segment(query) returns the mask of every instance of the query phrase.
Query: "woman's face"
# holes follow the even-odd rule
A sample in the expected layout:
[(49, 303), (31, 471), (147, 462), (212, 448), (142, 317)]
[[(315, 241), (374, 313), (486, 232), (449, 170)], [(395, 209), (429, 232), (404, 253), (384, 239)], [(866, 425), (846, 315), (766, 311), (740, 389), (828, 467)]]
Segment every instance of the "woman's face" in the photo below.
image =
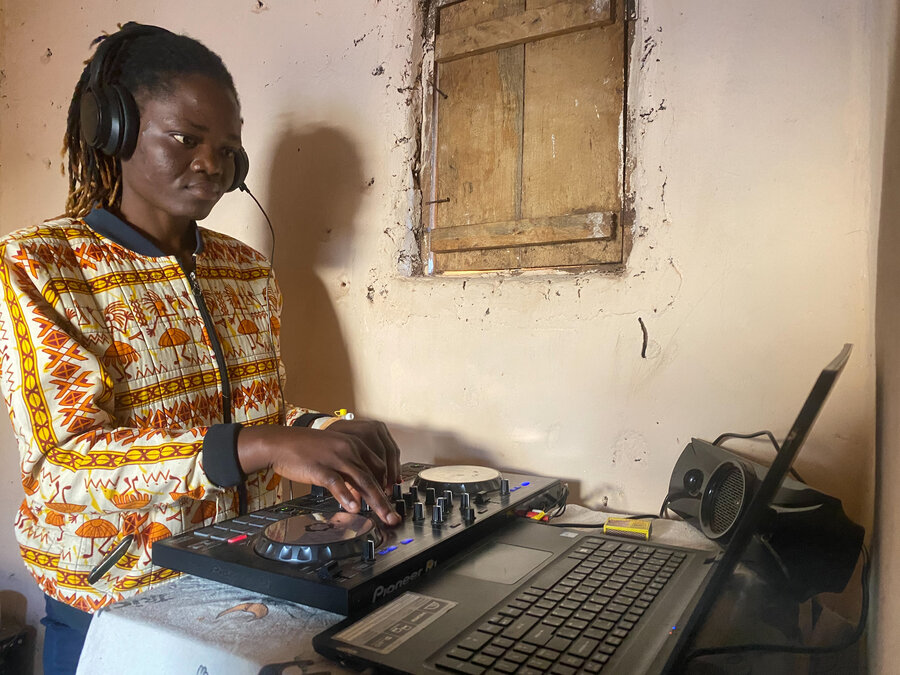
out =
[(204, 75), (181, 75), (174, 80), (170, 92), (136, 95), (140, 116), (140, 129), (135, 151), (129, 159), (121, 162), (122, 176), (121, 214), (135, 226), (151, 228), (158, 224), (184, 224), (205, 218), (230, 185), (234, 176), (234, 155), (241, 146), (241, 120), (238, 102), (229, 88)]

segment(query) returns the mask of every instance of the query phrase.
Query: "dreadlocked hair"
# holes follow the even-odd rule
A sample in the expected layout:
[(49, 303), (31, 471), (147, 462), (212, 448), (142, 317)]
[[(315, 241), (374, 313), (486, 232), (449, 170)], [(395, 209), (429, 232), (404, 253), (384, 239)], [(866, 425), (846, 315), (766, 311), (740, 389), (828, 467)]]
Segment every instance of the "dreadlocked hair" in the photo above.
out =
[(68, 112), (66, 132), (63, 143), (63, 154), (68, 154), (68, 192), (65, 210), (65, 215), (71, 217), (81, 217), (89, 213), (96, 203), (106, 208), (117, 204), (121, 196), (120, 172), (117, 160), (90, 146), (82, 137), (80, 119), (80, 100), (89, 78), (89, 68), (86, 68), (75, 88)]
[[(120, 84), (134, 97), (140, 110), (141, 101), (149, 97), (164, 95), (172, 91), (179, 76), (199, 74), (209, 77), (226, 87), (238, 98), (232, 77), (219, 56), (195, 39), (161, 29), (131, 35), (138, 24), (129, 21), (115, 33), (98, 37), (92, 44), (107, 43), (106, 62), (101, 70), (99, 85)], [(97, 51), (88, 61), (75, 87), (68, 111), (66, 132), (63, 143), (63, 154), (67, 154), (68, 188), (65, 216), (76, 218), (84, 216), (96, 206), (115, 209), (120, 205), (122, 191), (120, 157), (105, 155), (102, 150), (91, 146), (82, 136), (81, 121), (81, 102), (83, 94), (91, 85), (91, 66)]]

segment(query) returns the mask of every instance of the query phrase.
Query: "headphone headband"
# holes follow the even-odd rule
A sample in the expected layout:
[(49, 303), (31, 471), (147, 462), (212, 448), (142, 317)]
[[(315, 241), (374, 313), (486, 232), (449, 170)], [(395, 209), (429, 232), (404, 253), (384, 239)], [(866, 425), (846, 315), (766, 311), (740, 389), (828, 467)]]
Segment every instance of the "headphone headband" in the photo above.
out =
[(105, 77), (108, 73), (104, 71), (110, 68), (113, 60), (112, 56), (106, 56), (110, 52), (117, 53), (124, 45), (128, 41), (147, 35), (158, 33), (171, 33), (165, 29), (156, 26), (140, 24), (135, 22), (127, 22), (115, 33), (97, 39), (98, 45), (91, 60), (90, 74), (88, 88), (94, 90), (103, 86)]

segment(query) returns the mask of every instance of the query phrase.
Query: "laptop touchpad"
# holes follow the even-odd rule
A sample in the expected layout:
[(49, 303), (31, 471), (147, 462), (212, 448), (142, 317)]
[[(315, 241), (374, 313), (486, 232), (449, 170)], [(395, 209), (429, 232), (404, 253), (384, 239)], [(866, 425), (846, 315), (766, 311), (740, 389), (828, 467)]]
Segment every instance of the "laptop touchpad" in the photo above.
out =
[(517, 582), (532, 571), (551, 556), (551, 552), (501, 543), (495, 543), (481, 550), (464, 562), (453, 568), (453, 573), (495, 583), (512, 584)]

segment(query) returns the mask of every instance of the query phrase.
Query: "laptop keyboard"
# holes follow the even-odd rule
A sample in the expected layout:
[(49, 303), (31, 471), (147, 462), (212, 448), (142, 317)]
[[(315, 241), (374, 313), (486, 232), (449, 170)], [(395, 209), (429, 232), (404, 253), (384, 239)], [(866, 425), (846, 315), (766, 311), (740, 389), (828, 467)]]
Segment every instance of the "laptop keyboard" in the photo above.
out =
[(495, 612), (487, 621), (463, 636), (434, 662), (437, 667), (451, 672), (478, 675), (485, 673), (550, 673), (560, 675), (600, 672), (685, 559), (685, 553), (588, 536), (565, 558), (553, 563), (537, 575), (533, 583)]

